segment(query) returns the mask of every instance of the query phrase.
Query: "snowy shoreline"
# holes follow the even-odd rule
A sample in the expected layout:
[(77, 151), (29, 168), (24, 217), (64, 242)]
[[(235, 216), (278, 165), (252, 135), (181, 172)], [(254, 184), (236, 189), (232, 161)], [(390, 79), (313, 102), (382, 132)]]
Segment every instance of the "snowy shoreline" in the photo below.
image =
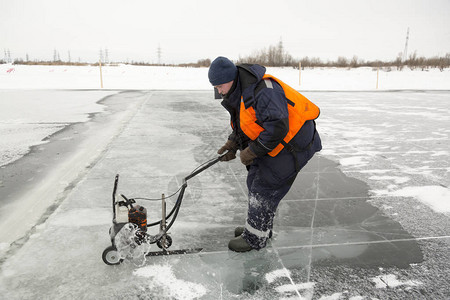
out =
[(0, 160), (0, 167), (11, 163), (30, 152), (30, 147), (45, 144), (52, 135), (72, 124), (91, 120), (93, 114), (104, 111), (104, 105), (98, 103), (105, 97), (115, 92), (105, 91), (88, 91), (84, 92), (76, 91), (56, 91), (36, 90), (32, 91), (14, 90), (0, 90), (0, 134), (2, 137), (0, 144), (1, 153)]

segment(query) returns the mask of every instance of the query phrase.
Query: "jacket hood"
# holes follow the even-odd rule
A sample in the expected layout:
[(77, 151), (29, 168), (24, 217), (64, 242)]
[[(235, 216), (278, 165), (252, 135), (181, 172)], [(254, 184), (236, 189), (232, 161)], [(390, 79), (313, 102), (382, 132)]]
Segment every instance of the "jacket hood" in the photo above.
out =
[(251, 105), (254, 98), (254, 91), (257, 85), (262, 79), (265, 73), (266, 68), (260, 65), (254, 64), (237, 64), (238, 73), (235, 82), (236, 86), (233, 91), (232, 91), (224, 97), (224, 101), (222, 101), (222, 105), (229, 110), (230, 107), (237, 109), (239, 108), (241, 97), (242, 96), (246, 105)]
[(254, 64), (240, 64), (242, 65), (237, 65), (241, 88), (243, 100), (246, 107), (251, 106), (255, 100), (255, 90), (256, 86), (262, 79), (266, 71), (266, 68), (260, 65)]
[(239, 74), (241, 81), (241, 85), (242, 91), (243, 91), (250, 86), (257, 83), (258, 82), (262, 79), (266, 71), (266, 68), (260, 65), (256, 64), (240, 64), (236, 66), (238, 67)]

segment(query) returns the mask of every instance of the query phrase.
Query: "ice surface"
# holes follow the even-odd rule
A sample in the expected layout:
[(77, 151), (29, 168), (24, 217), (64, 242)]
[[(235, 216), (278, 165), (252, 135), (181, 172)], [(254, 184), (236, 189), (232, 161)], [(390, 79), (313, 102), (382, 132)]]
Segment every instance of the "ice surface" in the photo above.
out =
[[(161, 197), (161, 193), (169, 194), (179, 187), (182, 178), (201, 163), (213, 157), (228, 135), (229, 117), (210, 92), (165, 91), (133, 92), (129, 91), (111, 97), (105, 104), (110, 105), (135, 101), (139, 104), (128, 117), (117, 119), (117, 125), (99, 147), (103, 147), (101, 153), (89, 142), (86, 148), (96, 152), (95, 159), (85, 155), (79, 158), (78, 163), (88, 165), (66, 190), (60, 205), (18, 246), (12, 247), (1, 261), (0, 294), (12, 299), (63, 299), (70, 298), (101, 299), (266, 299), (305, 298), (405, 298), (409, 296), (445, 298), (448, 284), (450, 228), (447, 214), (437, 213), (422, 202), (417, 193), (394, 194), (409, 187), (441, 186), (446, 196), (450, 182), (448, 156), (431, 154), (448, 152), (450, 131), (449, 92), (309, 92), (304, 94), (319, 105), (322, 111), (317, 126), (323, 140), (324, 153), (315, 157), (300, 174), (293, 188), (282, 202), (277, 213), (274, 238), (264, 250), (241, 254), (228, 251), (227, 246), (235, 227), (245, 222), (246, 203), (245, 170), (238, 160), (217, 164), (189, 182), (180, 215), (170, 232), (174, 242), (172, 249), (201, 247), (205, 250), (198, 254), (164, 257), (149, 257), (144, 263), (140, 260), (126, 260), (121, 266), (106, 266), (101, 259), (101, 253), (110, 243), (108, 232), (111, 220), (111, 196), (114, 174), (120, 173), (119, 192), (129, 196)], [(160, 218), (160, 202), (141, 201), (149, 212), (149, 223)], [(372, 277), (392, 283), (389, 289), (376, 289)], [(89, 135), (99, 138), (105, 128), (101, 126)], [(175, 202), (168, 199), (169, 208)]]

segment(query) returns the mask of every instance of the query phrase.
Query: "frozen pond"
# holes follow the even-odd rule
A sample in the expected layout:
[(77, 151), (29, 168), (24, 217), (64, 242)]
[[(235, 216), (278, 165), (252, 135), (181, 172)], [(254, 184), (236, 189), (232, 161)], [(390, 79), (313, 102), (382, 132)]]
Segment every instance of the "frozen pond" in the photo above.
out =
[[(98, 114), (85, 137), (98, 138), (108, 129), (108, 139), (98, 144), (89, 143), (77, 151), (96, 152), (96, 158), (82, 155), (84, 169), (64, 190), (59, 202), (25, 239), (4, 253), (1, 260), (0, 295), (8, 299), (318, 299), (325, 297), (348, 299), (392, 298), (443, 299), (450, 297), (450, 210), (448, 205), (450, 178), (450, 92), (308, 92), (304, 94), (321, 107), (321, 115), (317, 122), (324, 148), (300, 173), (292, 189), (281, 203), (275, 221), (273, 238), (266, 249), (239, 254), (228, 251), (227, 246), (235, 227), (244, 224), (246, 211), (245, 169), (238, 160), (228, 163), (219, 163), (190, 180), (178, 218), (170, 231), (173, 243), (170, 249), (201, 247), (204, 251), (194, 254), (139, 258), (114, 266), (106, 266), (101, 259), (102, 251), (110, 244), (108, 232), (111, 222), (111, 194), (115, 174), (120, 173), (119, 192), (127, 196), (156, 198), (176, 191), (184, 177), (200, 164), (214, 157), (228, 135), (229, 117), (210, 92), (180, 91), (131, 91), (113, 95), (104, 101), (112, 115)], [(149, 223), (160, 218), (160, 202), (141, 201), (149, 212)], [(14, 173), (13, 166), (8, 166), (0, 171)], [(130, 113), (119, 118), (121, 107)], [(42, 163), (48, 163), (48, 158), (38, 153)], [(51, 139), (44, 150), (57, 141)], [(167, 205), (174, 205), (172, 197)]]

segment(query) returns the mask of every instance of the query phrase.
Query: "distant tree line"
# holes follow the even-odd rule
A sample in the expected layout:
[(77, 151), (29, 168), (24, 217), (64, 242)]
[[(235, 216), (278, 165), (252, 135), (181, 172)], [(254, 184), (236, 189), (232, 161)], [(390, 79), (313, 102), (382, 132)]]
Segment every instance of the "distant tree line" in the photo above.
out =
[[(59, 66), (57, 65), (78, 66), (86, 66), (90, 65), (94, 66), (98, 66), (99, 62), (94, 63), (82, 62), (71, 62), (59, 60), (45, 61), (41, 61), (35, 60), (33, 61), (20, 59), (16, 59), (11, 63), (18, 65), (54, 65)], [(131, 63), (125, 63), (128, 64), (138, 66), (171, 66), (176, 67), (174, 66), (185, 67), (209, 67), (211, 63), (211, 59), (202, 59), (194, 63), (171, 64), (159, 63), (152, 63), (141, 61), (140, 62), (134, 61), (129, 62)], [(102, 64), (106, 64), (110, 66), (117, 66), (121, 62), (114, 62), (108, 63), (102, 62)], [(0, 58), (0, 64), (8, 63), (9, 62)]]
[[(341, 56), (333, 61), (324, 61), (317, 57), (304, 57), (300, 59), (293, 58), (284, 48), (282, 40), (277, 45), (273, 45), (258, 51), (253, 52), (251, 55), (239, 58), (235, 63), (255, 63), (270, 67), (290, 67), (299, 68), (300, 62), (302, 68), (334, 67), (341, 68), (355, 68), (362, 67), (383, 68), (389, 71), (393, 68), (400, 70), (406, 67), (413, 70), (418, 69), (424, 70), (430, 68), (437, 68), (443, 70), (450, 67), (450, 52), (443, 56), (437, 56), (429, 58), (417, 55), (417, 52), (411, 53), (407, 59), (402, 59), (402, 53), (399, 54), (395, 60), (389, 61), (383, 61), (379, 60), (371, 61), (366, 61), (355, 56), (348, 58)], [(31, 61), (27, 53), (26, 60), (20, 59), (11, 60), (11, 55), (9, 49), (5, 51), (5, 58), (0, 60), (0, 63), (10, 63), (28, 65), (71, 65), (75, 66), (96, 65), (100, 63), (93, 63), (81, 62), (79, 58), (77, 62), (71, 62), (70, 51), (68, 53), (68, 61), (62, 61), (58, 52), (54, 50), (53, 61)], [(130, 64), (140, 66), (169, 66), (192, 67), (209, 67), (211, 63), (211, 59), (201, 59), (194, 63), (168, 64), (141, 62), (132, 61)], [(110, 63), (108, 57), (109, 54), (108, 49), (100, 50), (100, 59), (103, 64), (116, 65), (119, 63)]]
[(195, 63), (191, 63), (171, 64), (159, 64), (144, 62), (137, 62), (133, 61), (130, 63), (131, 65), (144, 66), (169, 66), (188, 67), (194, 67), (198, 68), (203, 67), (209, 67), (211, 63), (211, 60), (209, 59), (201, 59)]
[(403, 60), (401, 54), (394, 61), (380, 61), (382, 60), (368, 61), (362, 60), (355, 56), (353, 58), (349, 59), (345, 57), (338, 57), (337, 60), (324, 62), (317, 58), (304, 57), (292, 65), (293, 67), (298, 68), (300, 62), (302, 67), (303, 68), (327, 67), (348, 68), (356, 68), (361, 67), (384, 68), (388, 70), (395, 68), (401, 70), (406, 67), (412, 70), (419, 69), (423, 70), (431, 68), (437, 68), (442, 71), (446, 68), (450, 68), (450, 53), (448, 53), (444, 56), (439, 57), (437, 56), (429, 58), (417, 56), (417, 52), (412, 53), (407, 60)]
[[(58, 61), (37, 61), (39, 60), (31, 61), (25, 61), (21, 59), (17, 59), (15, 60), (14, 60), (13, 64), (20, 65), (51, 65), (56, 66), (60, 65), (73, 66), (83, 66), (92, 65), (91, 63), (83, 62), (78, 62)], [(0, 64), (3, 63), (7, 63), (2, 60), (0, 60)]]
[(282, 41), (280, 41), (277, 46), (273, 45), (269, 46), (268, 48), (253, 52), (251, 55), (244, 57), (239, 57), (237, 63), (243, 63), (258, 64), (271, 67), (278, 67), (289, 66), (294, 67), (299, 65), (298, 59), (296, 60), (288, 53), (284, 49)]
[(350, 59), (342, 56), (338, 57), (335, 61), (323, 61), (319, 58), (315, 57), (306, 57), (299, 59), (294, 59), (290, 54), (286, 52), (281, 41), (276, 46), (272, 45), (265, 49), (259, 50), (248, 56), (244, 57), (239, 57), (237, 63), (254, 63), (272, 67), (290, 67), (299, 68), (300, 62), (302, 68), (332, 67), (343, 68), (348, 68), (369, 67), (376, 68), (378, 67), (390, 69), (394, 67), (398, 70), (408, 67), (413, 70), (416, 69), (439, 68), (441, 71), (445, 68), (450, 68), (450, 53), (440, 57), (436, 56), (431, 58), (419, 57), (416, 52), (410, 54), (408, 59), (403, 60), (401, 52), (394, 61), (383, 61), (379, 60), (373, 61), (366, 61), (354, 56)]

